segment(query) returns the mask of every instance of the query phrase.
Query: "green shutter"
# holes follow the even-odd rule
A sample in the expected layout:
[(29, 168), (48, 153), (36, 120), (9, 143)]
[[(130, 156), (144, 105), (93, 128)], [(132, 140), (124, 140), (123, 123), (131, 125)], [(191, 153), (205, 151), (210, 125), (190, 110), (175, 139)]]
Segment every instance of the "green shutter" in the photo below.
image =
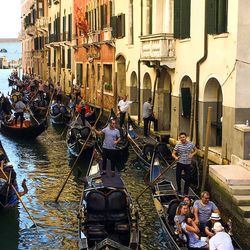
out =
[(216, 34), (216, 30), (217, 30), (216, 26), (217, 20), (216, 14), (217, 4), (217, 0), (207, 0), (206, 13), (207, 11), (206, 26), (208, 35), (209, 34)]
[(112, 16), (113, 16), (112, 9), (112, 1), (109, 1), (109, 23), (111, 28)]
[(104, 13), (103, 9), (104, 9), (103, 5), (101, 5), (101, 29), (105, 28), (104, 27)]
[(180, 4), (180, 0), (174, 0), (174, 38), (180, 38), (180, 9), (181, 5)]
[(190, 16), (191, 10), (190, 12), (191, 5), (191, 1), (189, 0), (181, 0), (181, 10), (180, 15), (181, 19), (180, 23), (181, 22), (180, 28), (181, 26), (180, 34), (180, 38), (189, 38), (190, 36)]
[(68, 17), (68, 41), (71, 41), (72, 39), (72, 14), (69, 14)]
[(149, 34), (152, 34), (153, 30), (153, 11), (152, 4), (152, 0), (150, 0), (150, 7), (149, 5), (150, 10), (149, 25)]
[(112, 37), (117, 38), (117, 16), (112, 16), (111, 18), (111, 22), (112, 32), (111, 30)]
[(189, 118), (191, 113), (191, 95), (190, 88), (181, 88), (182, 105), (182, 116), (185, 116), (183, 117)]
[(125, 14), (122, 14), (121, 17), (121, 37), (125, 37)]
[(218, 12), (218, 16), (217, 33), (219, 34), (227, 32), (227, 11), (228, 13), (227, 2), (229, 1), (225, 0), (218, 0), (218, 10), (217, 14)]
[(108, 26), (107, 25), (107, 6), (105, 3), (103, 7), (104, 19), (104, 27)]

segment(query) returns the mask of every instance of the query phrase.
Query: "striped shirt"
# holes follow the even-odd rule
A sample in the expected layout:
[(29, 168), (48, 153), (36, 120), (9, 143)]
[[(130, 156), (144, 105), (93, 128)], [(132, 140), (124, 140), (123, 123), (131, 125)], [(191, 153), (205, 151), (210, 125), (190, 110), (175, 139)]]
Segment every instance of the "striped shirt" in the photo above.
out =
[(192, 154), (192, 152), (195, 147), (195, 146), (191, 141), (187, 141), (187, 142), (183, 144), (184, 143), (177, 143), (175, 146), (174, 150), (176, 151), (179, 158), (178, 161), (179, 163), (187, 165), (191, 164), (191, 159), (188, 157), (191, 152)]

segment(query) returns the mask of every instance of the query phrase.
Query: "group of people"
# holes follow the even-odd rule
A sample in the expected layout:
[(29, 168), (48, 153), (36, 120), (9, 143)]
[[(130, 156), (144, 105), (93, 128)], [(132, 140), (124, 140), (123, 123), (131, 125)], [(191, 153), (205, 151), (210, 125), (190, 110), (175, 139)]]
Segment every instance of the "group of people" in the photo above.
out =
[[(210, 196), (209, 192), (205, 191), (200, 194), (201, 195), (200, 199), (194, 202), (190, 200), (189, 196), (184, 196), (183, 200), (179, 204), (176, 210), (176, 216), (175, 214), (174, 219), (176, 230), (176, 234), (178, 234), (180, 238), (184, 239), (186, 235), (188, 237), (188, 241), (189, 247), (196, 248), (208, 248), (214, 250), (234, 250), (230, 235), (225, 232), (225, 226), (221, 221), (220, 212), (218, 208), (214, 202), (210, 201)], [(201, 236), (204, 236), (204, 241), (203, 238)]]

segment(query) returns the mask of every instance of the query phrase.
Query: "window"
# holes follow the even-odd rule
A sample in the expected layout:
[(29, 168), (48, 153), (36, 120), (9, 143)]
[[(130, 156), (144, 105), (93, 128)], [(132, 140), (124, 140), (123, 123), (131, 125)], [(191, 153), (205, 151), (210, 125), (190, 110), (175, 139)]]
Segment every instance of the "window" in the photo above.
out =
[(65, 48), (63, 47), (61, 51), (61, 63), (62, 61), (61, 67), (64, 68), (65, 68)]
[(112, 91), (113, 88), (112, 83), (112, 65), (110, 64), (105, 64), (103, 65), (104, 77), (104, 89), (107, 91)]
[(133, 15), (133, 0), (130, 0), (129, 3), (129, 21), (130, 19), (129, 24), (129, 44), (133, 44), (134, 43), (133, 30), (133, 18), (134, 20)]
[(122, 15), (118, 15), (117, 18), (117, 38), (121, 38), (125, 36), (125, 14), (120, 14)]
[(50, 68), (51, 64), (51, 50), (49, 48), (48, 53), (48, 60), (47, 64)]
[(82, 85), (82, 81), (83, 69), (83, 65), (81, 63), (77, 63), (76, 66), (76, 73), (77, 77), (76, 78), (77, 82), (81, 83), (79, 84)]
[(56, 49), (54, 47), (54, 52), (53, 61), (53, 65), (51, 66), (56, 67)]
[(207, 4), (206, 8), (207, 14), (207, 18), (206, 22), (207, 30), (208, 34), (219, 34), (227, 32), (227, 22), (228, 14), (227, 16), (228, 10), (228, 0), (207, 0)]
[(66, 16), (63, 16), (63, 41), (66, 41)]
[(99, 82), (101, 79), (101, 65), (99, 64), (97, 64), (97, 81)]
[(107, 6), (108, 5), (105, 4), (101, 5), (101, 25), (102, 29), (106, 27), (107, 23)]
[(69, 48), (67, 52), (68, 60), (67, 68), (70, 69), (71, 67), (71, 48)]
[(89, 64), (85, 65), (87, 66), (86, 73), (86, 88), (89, 88)]
[(68, 41), (72, 41), (72, 14), (69, 14), (68, 17)]
[(189, 0), (175, 0), (174, 3), (174, 38), (181, 39), (189, 38), (190, 36), (190, 17), (191, 1)]

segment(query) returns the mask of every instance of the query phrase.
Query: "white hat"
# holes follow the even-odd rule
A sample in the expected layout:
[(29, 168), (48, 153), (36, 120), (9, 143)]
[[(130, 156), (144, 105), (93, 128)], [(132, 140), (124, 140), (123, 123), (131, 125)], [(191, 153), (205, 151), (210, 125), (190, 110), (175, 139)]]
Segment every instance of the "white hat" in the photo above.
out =
[(212, 213), (210, 217), (210, 219), (215, 220), (220, 220), (221, 218), (219, 214), (217, 213)]
[(220, 232), (224, 230), (224, 228), (221, 224), (220, 222), (215, 222), (213, 227), (212, 230), (216, 232)]
[(8, 162), (4, 165), (7, 166), (5, 167), (12, 166), (14, 165), (10, 162)]

